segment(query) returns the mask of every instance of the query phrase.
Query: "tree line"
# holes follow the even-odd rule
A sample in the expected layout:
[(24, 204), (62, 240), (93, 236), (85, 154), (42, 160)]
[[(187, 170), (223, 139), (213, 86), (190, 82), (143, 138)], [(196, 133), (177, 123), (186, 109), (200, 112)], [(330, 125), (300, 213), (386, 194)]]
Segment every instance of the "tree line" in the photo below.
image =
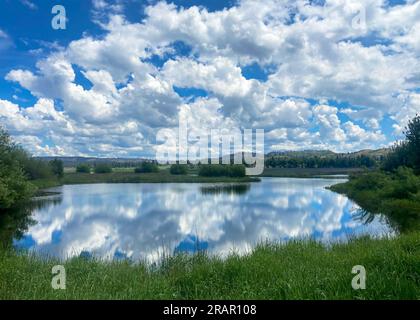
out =
[(385, 159), (382, 166), (384, 170), (389, 171), (395, 171), (402, 166), (412, 168), (416, 174), (420, 174), (420, 116), (416, 115), (413, 119), (409, 121), (404, 131), (405, 139), (396, 143), (392, 146), (391, 151)]
[(271, 156), (265, 160), (265, 167), (268, 168), (355, 168), (364, 167), (371, 168), (377, 165), (378, 161), (372, 157), (367, 155), (349, 156), (337, 156), (327, 156), (323, 157), (317, 156), (300, 157), (286, 156), (279, 156)]
[(62, 161), (56, 159), (46, 162), (32, 158), (31, 155), (20, 146), (13, 142), (9, 134), (4, 129), (0, 128), (0, 212), (18, 205), (31, 197), (37, 188), (30, 182), (37, 179), (51, 179), (61, 177), (64, 171)]

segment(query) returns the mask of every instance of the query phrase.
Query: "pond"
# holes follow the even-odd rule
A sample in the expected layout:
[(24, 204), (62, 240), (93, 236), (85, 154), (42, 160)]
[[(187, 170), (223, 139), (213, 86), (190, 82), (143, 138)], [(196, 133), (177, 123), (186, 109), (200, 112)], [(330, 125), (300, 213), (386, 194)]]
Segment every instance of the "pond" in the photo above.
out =
[(261, 182), (248, 184), (190, 184), (180, 183), (67, 185), (49, 190), (62, 192), (60, 196), (53, 197), (51, 201), (44, 201), (31, 209), (32, 222), (24, 233), (12, 240), (17, 249), (29, 249), (41, 254), (65, 259), (74, 256), (91, 256), (107, 259), (123, 259), (156, 261), (165, 254), (206, 250), (211, 254), (225, 256), (234, 251), (240, 254), (247, 252), (258, 243), (264, 241), (286, 241), (293, 238), (311, 237), (325, 242), (334, 241), (346, 241), (348, 237), (366, 234), (378, 236), (394, 233), (385, 218), (380, 216), (366, 218), (358, 213), (358, 207), (346, 197), (329, 191), (325, 187), (346, 180), (340, 179), (316, 179), (262, 178)]

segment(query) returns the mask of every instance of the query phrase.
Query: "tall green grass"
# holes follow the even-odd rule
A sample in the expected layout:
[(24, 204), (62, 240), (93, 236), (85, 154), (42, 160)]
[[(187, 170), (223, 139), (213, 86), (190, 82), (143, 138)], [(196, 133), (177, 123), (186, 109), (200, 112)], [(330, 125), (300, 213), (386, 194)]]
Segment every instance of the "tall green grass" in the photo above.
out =
[[(121, 262), (107, 262), (77, 258), (62, 262), (51, 260), (44, 260), (28, 254), (20, 254), (7, 250), (0, 250), (0, 299), (7, 299), (420, 299), (420, 233), (411, 233), (392, 239), (372, 239), (365, 237), (350, 240), (347, 244), (333, 244), (326, 246), (314, 241), (292, 241), (285, 244), (268, 243), (259, 245), (249, 255), (241, 256), (233, 254), (226, 259), (200, 254), (190, 256), (184, 255), (177, 255), (165, 258), (157, 267), (142, 263), (134, 264), (127, 261)], [(60, 263), (64, 264), (67, 274), (67, 290), (55, 290), (51, 288), (51, 266)], [(354, 265), (363, 265), (367, 270), (366, 290), (354, 290), (351, 285), (351, 281), (354, 276), (351, 272)]]

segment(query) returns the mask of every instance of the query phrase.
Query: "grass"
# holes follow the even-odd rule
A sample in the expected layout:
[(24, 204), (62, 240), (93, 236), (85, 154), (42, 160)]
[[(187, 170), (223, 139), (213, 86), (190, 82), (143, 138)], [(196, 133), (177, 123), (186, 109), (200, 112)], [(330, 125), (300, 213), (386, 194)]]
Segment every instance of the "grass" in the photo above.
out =
[(194, 174), (180, 175), (174, 175), (170, 174), (168, 169), (161, 170), (156, 173), (134, 173), (132, 168), (131, 171), (119, 169), (109, 173), (104, 173), (98, 174), (94, 173), (90, 174), (86, 173), (65, 172), (62, 178), (58, 179), (40, 179), (30, 181), (38, 188), (38, 192), (34, 195), (38, 196), (43, 194), (42, 189), (69, 184), (83, 184), (106, 183), (217, 183), (222, 182), (231, 183), (254, 182), (260, 181), (260, 178), (247, 176), (238, 178), (232, 177), (202, 177)]
[(364, 171), (366, 169), (360, 168), (265, 168), (263, 174), (260, 176), (267, 177), (279, 177), (300, 178), (304, 178), (321, 177), (331, 175), (343, 175), (354, 174), (359, 173)]
[(72, 173), (65, 174), (61, 181), (62, 184), (73, 184), (96, 183), (191, 183), (214, 182), (250, 182), (259, 181), (259, 178), (247, 177), (238, 178), (224, 177), (204, 177), (193, 175), (172, 175), (166, 170), (162, 170), (156, 173), (144, 173), (122, 172), (116, 172), (101, 174), (94, 174)]
[(56, 178), (51, 178), (53, 179), (43, 179), (31, 180), (30, 183), (36, 186), (35, 191), (33, 195), (35, 197), (39, 197), (46, 196), (51, 194), (50, 192), (45, 190), (46, 189), (62, 185), (62, 184), (60, 180)]
[[(352, 239), (346, 244), (333, 244), (328, 247), (312, 240), (293, 241), (283, 244), (261, 244), (251, 253), (245, 256), (232, 255), (224, 260), (204, 254), (188, 255), (177, 255), (163, 259), (161, 265), (152, 267), (143, 263), (133, 264), (127, 261), (121, 262), (106, 262), (76, 258), (63, 262), (52, 260), (44, 260), (28, 254), (20, 254), (7, 250), (0, 250), (0, 299), (420, 299), (420, 233), (409, 233), (393, 239), (371, 239), (367, 237)], [(53, 290), (50, 285), (52, 277), (51, 268), (56, 264), (64, 264), (67, 276), (66, 290)], [(353, 290), (350, 282), (354, 276), (351, 272), (354, 265), (364, 265), (367, 275), (366, 290)]]

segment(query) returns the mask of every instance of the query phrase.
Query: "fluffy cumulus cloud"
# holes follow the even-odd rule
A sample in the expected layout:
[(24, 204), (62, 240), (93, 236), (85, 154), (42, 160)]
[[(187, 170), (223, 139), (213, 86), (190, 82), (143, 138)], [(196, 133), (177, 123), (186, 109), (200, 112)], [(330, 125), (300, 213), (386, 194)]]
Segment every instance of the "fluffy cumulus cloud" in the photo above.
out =
[[(401, 134), (406, 122), (420, 110), (420, 0), (391, 6), (386, 0), (347, 1), (343, 0), (309, 1), (261, 1), (241, 0), (230, 8), (210, 12), (204, 6), (185, 8), (163, 2), (153, 3), (144, 9), (145, 17), (134, 22), (124, 17), (124, 1), (117, 1), (111, 6), (106, 0), (93, 0), (93, 18), (103, 30), (103, 35), (97, 37), (86, 34), (38, 61), (34, 69), (12, 69), (7, 72), (6, 79), (29, 91), (37, 101), (32, 107), (24, 107), (0, 98), (0, 120), (19, 142), (36, 154), (123, 156), (153, 156), (157, 130), (164, 128), (176, 128), (180, 115), (188, 118), (193, 128), (241, 128), (265, 129), (266, 135), (266, 150), (288, 149), (327, 148), (337, 151), (347, 151), (385, 146)], [(11, 41), (6, 33), (0, 29), (0, 51)]]

